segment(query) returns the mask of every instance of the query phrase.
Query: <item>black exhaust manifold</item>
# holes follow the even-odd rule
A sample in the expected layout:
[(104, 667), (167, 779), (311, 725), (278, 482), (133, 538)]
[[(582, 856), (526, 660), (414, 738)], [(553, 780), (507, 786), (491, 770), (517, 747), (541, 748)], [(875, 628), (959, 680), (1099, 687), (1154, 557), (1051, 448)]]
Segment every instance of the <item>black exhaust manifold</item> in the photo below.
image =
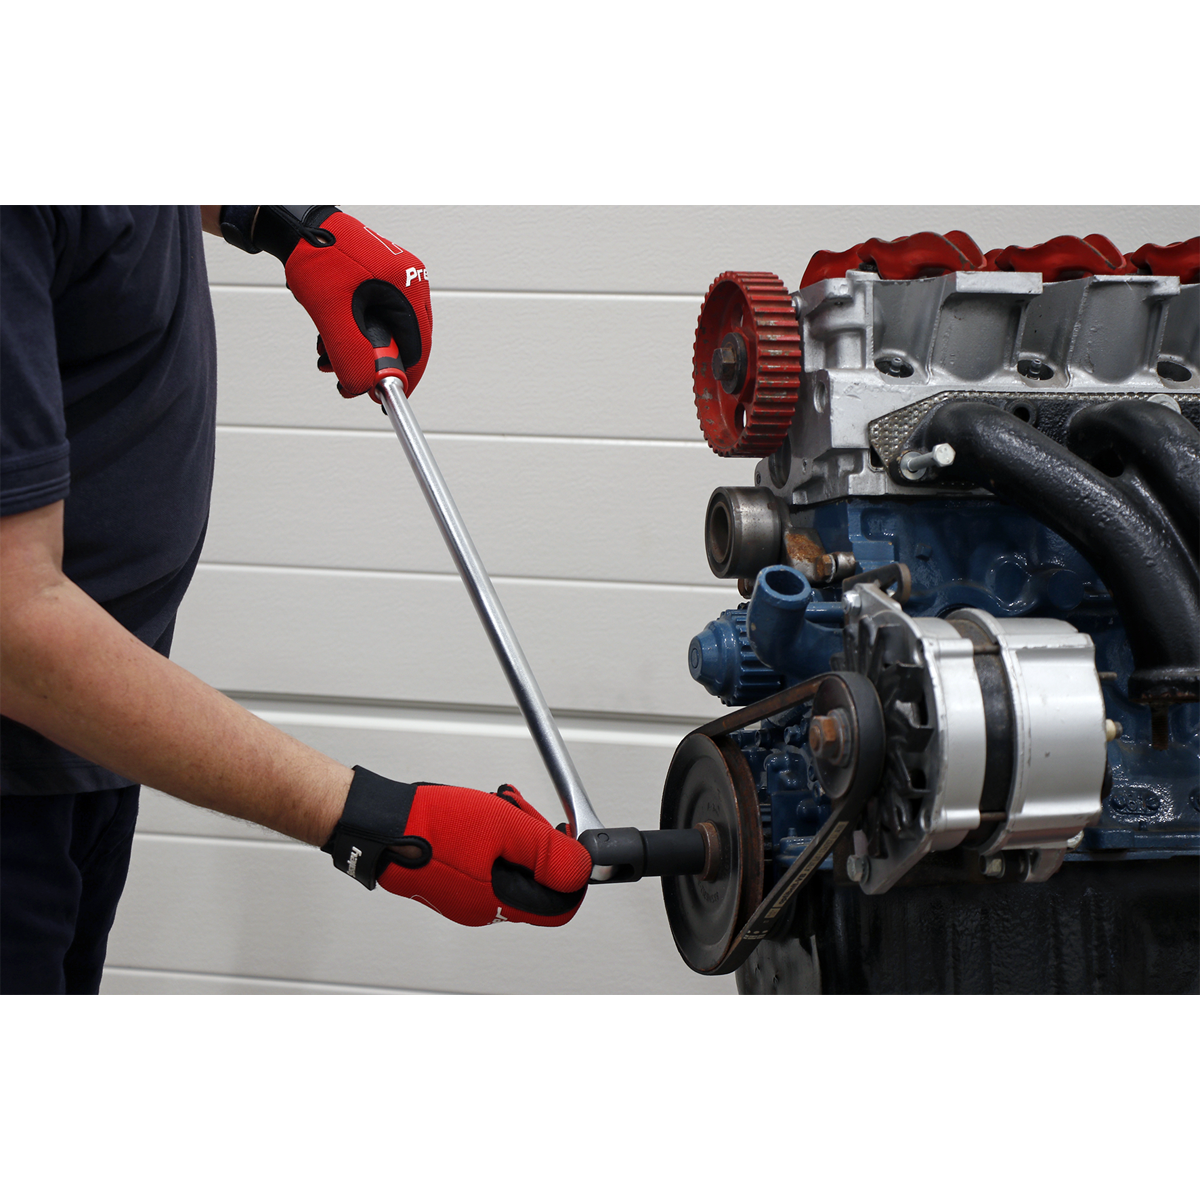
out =
[[(1200, 436), (1190, 422), (1162, 406), (1144, 403), (1128, 415), (1111, 412), (1127, 402), (1099, 406), (1099, 416), (1083, 419), (1072, 439), (1082, 450), (1099, 455), (1121, 443), (1120, 464), (1133, 463), (1140, 474), (1125, 486), (1016, 415), (985, 401), (953, 401), (936, 408), (917, 428), (910, 444), (921, 449), (948, 442), (955, 449), (954, 463), (939, 472), (938, 479), (984, 486), (1000, 498), (1024, 509), (1082, 553), (1109, 589), (1126, 630), (1136, 665), (1129, 682), (1130, 699), (1153, 707), (1200, 699), (1200, 598), (1195, 560), (1188, 552), (1185, 529), (1191, 505), (1187, 475), (1189, 461), (1200, 461)], [(1142, 493), (1143, 485), (1157, 500), (1152, 504)], [(1081, 408), (1071, 426), (1085, 414)]]

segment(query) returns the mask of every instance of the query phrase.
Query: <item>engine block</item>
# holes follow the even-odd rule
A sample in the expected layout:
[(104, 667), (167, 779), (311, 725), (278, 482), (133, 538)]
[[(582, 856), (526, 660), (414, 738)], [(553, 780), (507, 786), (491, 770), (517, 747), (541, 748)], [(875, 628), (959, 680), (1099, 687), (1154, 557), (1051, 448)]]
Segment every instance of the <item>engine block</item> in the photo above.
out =
[[(690, 674), (728, 705), (744, 705), (833, 669), (869, 678), (881, 701), (886, 733), (879, 786), (781, 929), (737, 972), (741, 990), (979, 990), (1015, 990), (1196, 989), (1200, 976), (1196, 914), (1200, 821), (1200, 239), (1123, 254), (1099, 235), (982, 253), (963, 232), (880, 241), (814, 257), (796, 292), (768, 273), (724, 273), (711, 287), (698, 321), (693, 380), (701, 427), (716, 454), (755, 459), (752, 485), (717, 488), (705, 514), (705, 552), (717, 577), (737, 580), (746, 604), (717, 616), (689, 645)], [(831, 810), (824, 789), (841, 744), (836, 712), (817, 716), (802, 706), (732, 734), (753, 779), (768, 889), (798, 857)], [(944, 952), (913, 952), (911, 930), (924, 930), (928, 950), (969, 911), (975, 928), (1013, 919), (1032, 904), (1040, 915), (1014, 943), (981, 936), (956, 942), (953, 955), (971, 969), (947, 973)], [(1118, 904), (1098, 927), (1089, 895), (1126, 895), (1135, 877), (1178, 889), (1150, 920), (1138, 904)], [(1082, 947), (1070, 971), (1044, 977), (1046, 940)], [(1142, 961), (1167, 942), (1184, 952), (1160, 978)], [(1096, 948), (1141, 940), (1138, 963), (1116, 963)], [(908, 951), (872, 937), (906, 913)]]

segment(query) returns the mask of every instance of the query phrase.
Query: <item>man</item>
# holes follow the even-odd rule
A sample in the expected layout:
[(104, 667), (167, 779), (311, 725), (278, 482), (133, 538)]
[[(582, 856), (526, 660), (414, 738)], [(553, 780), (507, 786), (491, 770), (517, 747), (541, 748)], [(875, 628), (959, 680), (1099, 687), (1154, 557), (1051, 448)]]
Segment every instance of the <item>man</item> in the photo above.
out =
[(175, 613), (200, 556), (211, 490), (215, 415), (215, 338), (200, 229), (253, 253), (265, 250), (284, 262), (286, 283), (317, 325), (318, 368), (335, 374), (343, 397), (363, 396), (384, 373), (415, 389), (427, 364), (432, 328), (427, 274), (421, 261), (332, 206), (211, 206), (207, 208), (5, 207), (0, 218), (0, 707), (0, 990), (7, 992), (96, 992), (127, 867), (141, 783), (195, 804), (253, 821), (326, 850), (337, 867), (368, 887), (416, 897), (460, 924), (479, 925), (502, 919), (561, 926), (578, 910), (592, 863), (583, 847), (557, 831), (510, 787), (493, 793), (393, 781), (337, 762), (277, 730), (168, 660)]

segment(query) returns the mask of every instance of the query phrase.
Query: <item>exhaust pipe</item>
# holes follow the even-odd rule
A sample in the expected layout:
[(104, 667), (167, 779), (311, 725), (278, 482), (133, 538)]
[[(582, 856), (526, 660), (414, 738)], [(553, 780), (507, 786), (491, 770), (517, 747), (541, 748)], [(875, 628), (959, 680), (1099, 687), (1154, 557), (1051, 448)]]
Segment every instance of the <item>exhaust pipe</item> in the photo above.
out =
[[(925, 449), (944, 442), (954, 446), (955, 459), (941, 474), (983, 486), (1008, 502), (1025, 509), (1080, 551), (1097, 571), (1112, 594), (1134, 653), (1135, 669), (1130, 678), (1130, 698), (1160, 710), (1164, 705), (1200, 699), (1200, 602), (1193, 563), (1170, 531), (1164, 529), (1141, 498), (1120, 489), (1100, 471), (1011, 413), (984, 403), (964, 401), (942, 405), (918, 429), (915, 438)], [(1174, 470), (1172, 452), (1143, 433), (1139, 442), (1156, 471)]]
[[(1186, 418), (1166, 406), (1147, 401), (1130, 400), (1090, 405), (1079, 409), (1072, 418), (1067, 432), (1067, 447), (1103, 471), (1109, 464), (1134, 469), (1137, 476), (1133, 487), (1143, 487), (1159, 500), (1179, 534), (1190, 557), (1195, 561), (1200, 553), (1200, 431)], [(1113, 477), (1118, 487), (1128, 471)]]

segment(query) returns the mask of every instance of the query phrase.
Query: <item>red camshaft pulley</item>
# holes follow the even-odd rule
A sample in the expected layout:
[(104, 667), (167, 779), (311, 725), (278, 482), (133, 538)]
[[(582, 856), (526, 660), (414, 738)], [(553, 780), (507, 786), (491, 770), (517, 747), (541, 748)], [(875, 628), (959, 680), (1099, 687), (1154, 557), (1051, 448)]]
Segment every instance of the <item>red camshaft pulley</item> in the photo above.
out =
[(800, 325), (787, 289), (779, 277), (767, 272), (725, 272), (712, 283), (702, 306), (694, 346), (693, 371), (695, 401), (705, 439), (717, 455), (760, 458), (775, 451), (786, 438), (799, 396), (802, 356)]

